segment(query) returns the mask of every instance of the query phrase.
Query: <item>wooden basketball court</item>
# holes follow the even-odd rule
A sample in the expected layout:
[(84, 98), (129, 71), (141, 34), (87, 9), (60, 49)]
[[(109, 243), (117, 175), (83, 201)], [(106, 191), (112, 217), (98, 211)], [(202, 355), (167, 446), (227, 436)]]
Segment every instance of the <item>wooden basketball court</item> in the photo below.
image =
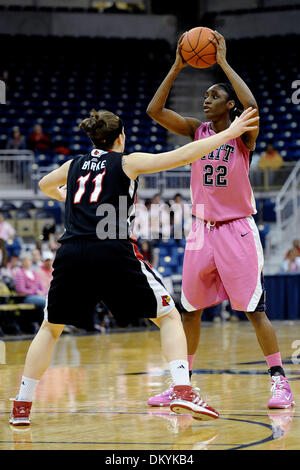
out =
[(57, 345), (51, 366), (44, 375), (36, 391), (32, 412), (32, 424), (29, 430), (21, 432), (12, 430), (8, 422), (11, 405), (9, 398), (14, 397), (18, 390), (29, 341), (10, 341), (6, 343), (6, 365), (1, 365), (0, 450), (164, 450), (218, 450), (231, 449), (264, 450), (290, 450), (300, 449), (300, 413), (297, 408), (300, 392), (300, 365), (294, 362), (300, 361), (300, 322), (274, 322), (280, 345), (285, 370), (295, 398), (296, 406), (293, 410), (267, 410), (267, 402), (270, 396), (270, 383), (266, 365), (249, 322), (220, 324), (204, 324), (193, 377), (193, 384), (200, 387), (203, 398), (221, 412), (218, 420), (202, 423), (187, 416), (178, 416), (170, 412), (168, 408), (149, 408), (146, 403), (148, 397), (165, 389), (168, 377), (167, 364), (161, 359), (159, 331), (128, 332), (83, 336), (62, 336)]

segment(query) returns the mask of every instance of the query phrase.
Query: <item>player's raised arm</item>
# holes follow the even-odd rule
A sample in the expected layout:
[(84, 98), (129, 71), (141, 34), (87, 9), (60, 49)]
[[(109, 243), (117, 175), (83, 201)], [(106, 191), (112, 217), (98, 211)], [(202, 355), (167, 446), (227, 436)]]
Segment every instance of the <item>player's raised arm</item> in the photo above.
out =
[(225, 130), (207, 138), (187, 144), (173, 151), (157, 154), (135, 153), (123, 157), (123, 169), (127, 176), (134, 180), (140, 174), (154, 173), (174, 168), (191, 163), (214, 150), (218, 148), (229, 140), (237, 137), (246, 132), (256, 130), (259, 117), (253, 117), (256, 111), (256, 109), (248, 108)]
[(42, 178), (39, 183), (39, 186), (43, 193), (49, 197), (63, 202), (66, 200), (66, 188), (62, 188), (60, 187), (66, 185), (67, 181), (68, 173), (70, 165), (72, 160), (69, 160), (63, 164), (60, 168), (54, 170)]
[[(216, 54), (217, 62), (218, 63), (229, 80), (241, 104), (243, 105), (244, 109), (251, 107), (256, 110), (255, 116), (258, 116), (258, 106), (255, 98), (253, 94), (247, 85), (244, 81), (232, 68), (228, 63), (226, 57), (226, 43), (224, 37), (218, 32), (214, 30), (214, 36), (210, 39), (216, 46), (217, 50)], [(243, 136), (243, 142), (247, 145), (249, 149), (253, 150), (255, 146), (255, 142), (259, 132), (259, 125), (255, 130), (246, 132)]]
[(154, 120), (173, 133), (189, 137), (193, 140), (195, 131), (200, 124), (200, 121), (191, 117), (184, 117), (173, 111), (165, 107), (166, 102), (173, 84), (181, 69), (185, 67), (187, 63), (183, 61), (180, 51), (183, 34), (178, 42), (175, 61), (166, 77), (159, 87), (147, 108), (147, 114)]

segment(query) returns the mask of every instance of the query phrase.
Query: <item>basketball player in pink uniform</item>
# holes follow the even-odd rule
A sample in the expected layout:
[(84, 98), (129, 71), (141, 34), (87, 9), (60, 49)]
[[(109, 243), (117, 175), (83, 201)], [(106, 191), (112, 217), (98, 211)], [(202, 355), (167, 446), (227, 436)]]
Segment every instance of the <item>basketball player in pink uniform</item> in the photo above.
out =
[[(200, 337), (201, 316), (204, 309), (229, 299), (233, 309), (245, 312), (253, 326), (269, 369), (272, 395), (268, 403), (268, 408), (288, 408), (294, 405), (294, 399), (284, 372), (276, 336), (272, 326), (265, 313), (265, 296), (262, 271), (263, 265), (263, 253), (258, 230), (251, 215), (256, 213), (255, 203), (248, 175), (251, 156), (259, 130), (258, 128), (227, 142), (212, 152), (193, 162), (191, 169), (191, 186), (192, 212), (195, 217), (192, 229), (187, 239), (183, 268), (182, 293), (181, 301), (186, 312), (182, 315), (184, 328), (187, 338), (190, 375)], [(214, 135), (226, 129), (235, 118), (240, 114), (239, 105), (245, 109), (250, 106), (258, 110), (256, 100), (247, 85), (235, 71), (231, 68), (226, 59), (226, 44), (222, 35), (216, 31), (210, 40), (216, 45), (217, 51), (216, 55), (217, 61), (230, 82), (212, 85), (205, 93), (203, 107), (208, 122), (202, 122), (194, 118), (182, 116), (164, 107), (170, 90), (180, 70), (187, 65), (180, 56), (181, 38), (178, 42), (176, 59), (167, 76), (158, 89), (148, 107), (147, 112), (150, 117), (172, 132), (198, 140)], [(164, 392), (149, 399), (148, 404), (154, 406), (168, 405), (173, 392), (172, 387)]]

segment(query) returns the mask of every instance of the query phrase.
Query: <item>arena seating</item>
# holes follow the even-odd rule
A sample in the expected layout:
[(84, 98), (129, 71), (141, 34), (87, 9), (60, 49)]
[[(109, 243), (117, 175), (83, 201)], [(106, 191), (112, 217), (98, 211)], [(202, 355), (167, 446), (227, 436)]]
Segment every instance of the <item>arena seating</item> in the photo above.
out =
[[(36, 163), (46, 170), (90, 149), (90, 141), (78, 126), (79, 122), (88, 115), (91, 108), (108, 109), (120, 115), (125, 123), (127, 138), (126, 152), (141, 150), (151, 152), (164, 151), (169, 149), (166, 130), (149, 118), (146, 113), (147, 106), (157, 88), (168, 71), (175, 53), (166, 41), (154, 40), (119, 39), (22, 36), (0, 36), (0, 40), (7, 45), (2, 52), (1, 69), (9, 72), (7, 88), (7, 108), (0, 118), (0, 148), (4, 149), (14, 126), (19, 126), (21, 133), (27, 137), (36, 123), (41, 124), (44, 132), (51, 137), (50, 149), (35, 152)], [(228, 60), (247, 82), (257, 98), (261, 117), (261, 130), (257, 144), (258, 154), (265, 149), (268, 142), (272, 142), (286, 162), (300, 159), (300, 131), (299, 127), (300, 105), (292, 102), (293, 89), (291, 84), (298, 78), (298, 71), (295, 45), (300, 37), (292, 36), (234, 40), (228, 42)], [(43, 225), (50, 220), (59, 225), (63, 223), (60, 205), (48, 200), (43, 207), (37, 207), (33, 204), (14, 205), (13, 201), (2, 204), (5, 216), (18, 231), (18, 235), (40, 237)], [(171, 240), (158, 240), (159, 258), (158, 270), (164, 277), (181, 275), (184, 247), (184, 241)], [(256, 217), (263, 245), (270, 229), (269, 224), (275, 221), (274, 203), (268, 199), (261, 202), (260, 214)], [(17, 239), (7, 247), (8, 253), (21, 252)], [(225, 79), (219, 68), (215, 66), (218, 82)], [(285, 55), (281, 54), (284, 42)], [(174, 193), (181, 190), (174, 187)]]
[[(68, 38), (9, 36), (1, 36), (6, 45), (1, 69), (9, 71), (8, 95), (8, 110), (0, 119), (0, 145), (3, 149), (14, 126), (19, 126), (23, 134), (28, 135), (35, 123), (40, 123), (46, 134), (50, 135), (52, 142), (50, 150), (36, 152), (36, 162), (41, 166), (62, 162), (71, 157), (58, 150), (64, 147), (69, 148), (71, 156), (84, 152), (91, 146), (89, 140), (78, 127), (78, 123), (87, 116), (91, 108), (106, 108), (121, 115), (125, 123), (127, 131), (127, 151), (141, 150), (154, 151), (167, 149), (166, 131), (146, 116), (146, 107), (169, 67), (173, 52), (167, 42), (159, 40)], [(266, 148), (266, 141), (272, 141), (286, 161), (299, 159), (300, 131), (299, 127), (300, 105), (292, 104), (292, 83), (297, 77), (296, 52), (294, 46), (298, 36), (248, 39), (229, 42), (229, 60), (254, 91), (260, 107), (261, 119), (261, 130), (257, 146), (258, 152)], [(280, 54), (283, 39), (285, 43), (285, 55)]]
[(299, 61), (297, 57), (298, 52), (296, 46), (299, 36), (291, 35), (286, 37), (278, 36), (267, 38), (262, 37), (240, 40), (231, 40), (228, 46), (228, 59), (234, 68), (238, 71), (254, 93), (260, 109), (260, 132), (257, 143), (257, 151), (261, 153), (266, 147), (267, 142), (271, 142), (286, 161), (294, 161), (300, 158), (300, 129), (299, 125), (300, 111), (300, 104), (292, 103), (292, 96), (295, 91), (292, 87), (292, 83), (299, 77)]
[[(91, 146), (90, 141), (78, 126), (79, 122), (88, 115), (92, 108), (111, 110), (121, 116), (127, 129), (127, 151), (141, 150), (154, 151), (157, 144), (161, 149), (166, 148), (166, 131), (146, 116), (146, 108), (163, 75), (167, 71), (169, 63), (169, 45), (166, 41), (75, 38), (19, 37), (5, 37), (7, 52), (2, 63), (3, 69), (9, 70), (8, 97), (8, 109), (6, 114), (0, 118), (0, 145), (3, 149), (14, 126), (19, 126), (25, 137), (31, 132), (34, 124), (40, 123), (45, 133), (51, 137), (51, 147), (48, 151), (36, 151), (36, 162), (40, 167), (63, 162), (71, 156), (86, 152)], [(59, 152), (61, 148), (70, 149), (70, 155)]]

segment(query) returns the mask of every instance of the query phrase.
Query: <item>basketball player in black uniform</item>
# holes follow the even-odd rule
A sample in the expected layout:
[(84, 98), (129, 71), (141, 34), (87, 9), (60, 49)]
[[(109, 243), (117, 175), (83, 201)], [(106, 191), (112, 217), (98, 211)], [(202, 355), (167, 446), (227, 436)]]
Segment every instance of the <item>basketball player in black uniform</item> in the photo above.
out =
[(48, 197), (66, 202), (65, 221), (65, 231), (60, 240), (61, 245), (56, 254), (53, 275), (46, 304), (44, 320), (28, 351), (19, 393), (14, 403), (9, 423), (16, 426), (30, 424), (30, 413), (34, 391), (42, 375), (49, 365), (56, 342), (63, 330), (65, 324), (76, 325), (81, 317), (92, 314), (97, 303), (102, 300), (115, 317), (127, 315), (152, 319), (160, 328), (163, 355), (169, 363), (170, 372), (175, 385), (171, 409), (178, 413), (188, 413), (197, 419), (216, 419), (219, 414), (202, 400), (197, 391), (191, 387), (189, 377), (186, 340), (180, 317), (173, 300), (148, 263), (143, 260), (129, 231), (130, 221), (134, 214), (134, 203), (139, 174), (153, 173), (187, 164), (214, 150), (230, 139), (254, 128), (258, 118), (252, 118), (255, 111), (249, 108), (226, 130), (208, 138), (191, 143), (173, 151), (159, 154), (134, 153), (124, 156), (125, 136), (121, 119), (109, 111), (97, 112), (93, 110), (80, 126), (90, 138), (94, 146), (91, 152), (67, 162), (43, 178), (39, 183), (42, 190)]

